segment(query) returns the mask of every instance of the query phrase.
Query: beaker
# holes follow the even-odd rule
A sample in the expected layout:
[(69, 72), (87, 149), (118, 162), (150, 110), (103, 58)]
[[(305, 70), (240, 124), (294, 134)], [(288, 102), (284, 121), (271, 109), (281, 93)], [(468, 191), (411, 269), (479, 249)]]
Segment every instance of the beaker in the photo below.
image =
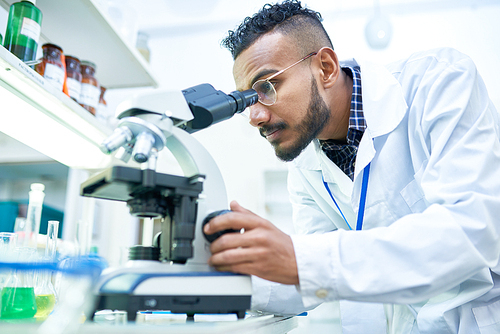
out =
[[(34, 317), (38, 320), (44, 320), (52, 311), (57, 301), (56, 291), (52, 282), (52, 271), (45, 270), (38, 273), (38, 277), (37, 284), (35, 288), (35, 295), (37, 307), (37, 312)], [(59, 222), (57, 221), (49, 221), (48, 224), (45, 253), (43, 260), (44, 261), (52, 262), (56, 260), (57, 239)]]
[[(26, 319), (31, 318), (35, 315), (37, 310), (35, 298), (33, 279), (33, 273), (29, 271), (21, 271), (13, 270), (9, 276), (1, 292), (1, 298), (0, 319)], [(18, 256), (18, 262), (29, 262), (33, 260), (34, 250), (25, 248), (16, 248), (15, 252)]]

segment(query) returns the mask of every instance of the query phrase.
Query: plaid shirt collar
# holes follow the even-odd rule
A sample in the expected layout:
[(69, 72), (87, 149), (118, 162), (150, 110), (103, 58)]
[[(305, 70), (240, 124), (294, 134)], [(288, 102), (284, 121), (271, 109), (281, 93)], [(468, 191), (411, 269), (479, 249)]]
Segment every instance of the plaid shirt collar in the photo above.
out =
[(352, 180), (354, 173), (354, 164), (358, 146), (362, 136), (366, 128), (366, 124), (363, 112), (362, 102), (361, 81), (360, 67), (343, 67), (342, 69), (353, 79), (353, 89), (351, 99), (351, 104), (349, 122), (349, 127), (346, 140), (347, 144), (343, 141), (331, 140), (319, 141), (321, 148), (334, 163), (336, 163)]

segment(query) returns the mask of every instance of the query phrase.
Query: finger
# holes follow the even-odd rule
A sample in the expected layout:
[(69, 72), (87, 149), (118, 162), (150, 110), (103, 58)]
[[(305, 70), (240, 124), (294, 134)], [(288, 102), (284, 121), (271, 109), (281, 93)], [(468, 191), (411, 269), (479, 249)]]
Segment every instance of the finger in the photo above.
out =
[(243, 233), (227, 233), (221, 236), (211, 243), (210, 248), (212, 254), (218, 253), (230, 249), (245, 248), (262, 246), (264, 247), (268, 245), (269, 243), (265, 236), (257, 229), (246, 231)]
[(235, 249), (229, 249), (219, 253), (212, 255), (209, 259), (208, 263), (213, 266), (219, 266), (234, 265), (238, 264), (251, 262), (260, 256), (258, 254), (259, 252), (254, 249), (250, 250), (245, 248), (237, 248)]
[(242, 229), (249, 230), (259, 226), (261, 220), (263, 219), (255, 215), (247, 213), (237, 212), (230, 212), (215, 217), (208, 222), (205, 226), (203, 231), (207, 234), (212, 234), (221, 231), (229, 229), (240, 230)]
[(252, 275), (253, 269), (252, 271), (251, 264), (249, 263), (242, 263), (233, 265), (228, 265), (214, 266), (214, 268), (218, 271), (225, 272), (229, 272), (243, 274)]
[(233, 200), (230, 204), (230, 209), (235, 212), (239, 212), (246, 213), (254, 214), (253, 212), (241, 206), (237, 201)]

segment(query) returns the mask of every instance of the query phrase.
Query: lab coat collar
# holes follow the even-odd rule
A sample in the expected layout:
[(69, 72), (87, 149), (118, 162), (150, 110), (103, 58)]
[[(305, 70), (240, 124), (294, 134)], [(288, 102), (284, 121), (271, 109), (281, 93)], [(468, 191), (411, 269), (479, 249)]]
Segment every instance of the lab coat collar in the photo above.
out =
[(350, 196), (352, 189), (352, 181), (343, 171), (330, 160), (322, 150), (320, 146), (319, 141), (315, 138), (309, 145), (295, 160), (291, 162), (297, 169), (317, 171), (322, 173), (323, 180), (329, 183), (333, 183), (338, 184), (339, 188), (346, 196)]
[(357, 157), (354, 178), (355, 180), (360, 173), (372, 160), (376, 152), (374, 144), (374, 139), (392, 132), (400, 123), (407, 111), (408, 107), (404, 97), (401, 85), (389, 70), (383, 66), (371, 63), (367, 61), (353, 61), (360, 65), (361, 71), (361, 76), (363, 107), (363, 111), (367, 126), (367, 128), (360, 142)]
[[(370, 130), (369, 133), (373, 138), (387, 134), (393, 131), (401, 121), (406, 113), (408, 107), (403, 94), (402, 88), (399, 82), (386, 67), (368, 62), (360, 61), (363, 106), (363, 111), (367, 125)], [(385, 117), (379, 117), (382, 113)]]
[[(387, 134), (394, 130), (403, 118), (408, 107), (404, 98), (400, 84), (396, 79), (385, 67), (365, 61), (357, 61), (353, 59), (341, 62), (341, 66), (360, 66), (361, 70), (362, 97), (363, 99), (363, 111), (367, 125), (367, 128), (361, 140), (356, 161), (355, 178), (373, 158), (375, 154), (375, 148), (373, 144), (373, 139), (380, 136)], [(309, 170), (318, 170), (322, 169), (322, 162), (319, 158), (321, 154), (318, 141), (314, 140), (292, 163), (297, 168)], [(330, 182), (330, 176), (325, 174), (325, 181)], [(382, 113), (385, 117), (379, 117)]]

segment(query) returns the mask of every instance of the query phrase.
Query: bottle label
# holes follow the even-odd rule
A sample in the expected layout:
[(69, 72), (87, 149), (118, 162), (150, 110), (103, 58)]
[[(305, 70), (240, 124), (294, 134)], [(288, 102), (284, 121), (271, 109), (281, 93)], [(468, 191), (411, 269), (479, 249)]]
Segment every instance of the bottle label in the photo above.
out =
[(82, 83), (81, 88), (80, 100), (78, 101), (82, 104), (95, 108), (97, 108), (99, 100), (100, 94), (100, 89), (97, 87), (90, 84)]
[(44, 78), (58, 89), (62, 91), (64, 82), (64, 70), (58, 66), (50, 63), (46, 63), (45, 65)]
[(67, 78), (67, 84), (69, 96), (79, 102), (80, 102), (81, 88), (81, 82), (75, 79), (71, 78)]
[(101, 103), (99, 103), (97, 108), (96, 111), (96, 115), (95, 113), (96, 118), (105, 123), (106, 123), (109, 115), (108, 114), (108, 107), (105, 105)]
[(35, 21), (29, 18), (25, 17), (24, 16), (20, 34), (24, 35), (38, 42), (41, 30), (41, 28), (39, 24)]

